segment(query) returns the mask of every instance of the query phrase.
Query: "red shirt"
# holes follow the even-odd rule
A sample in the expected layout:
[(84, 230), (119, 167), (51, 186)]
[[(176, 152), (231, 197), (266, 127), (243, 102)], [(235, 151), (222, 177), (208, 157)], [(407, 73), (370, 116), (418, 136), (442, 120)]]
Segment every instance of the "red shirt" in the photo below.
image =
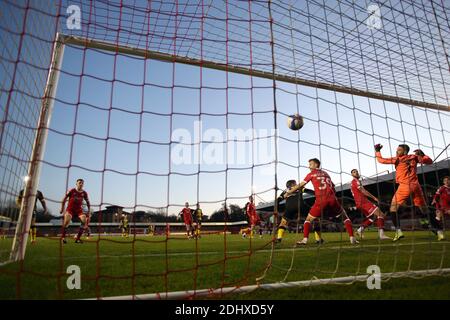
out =
[(351, 183), (351, 190), (353, 197), (355, 201), (356, 207), (360, 207), (365, 203), (369, 202), (366, 196), (362, 193), (361, 189), (362, 187), (361, 183), (359, 179), (354, 178)]
[(433, 199), (436, 203), (436, 208), (440, 209), (444, 209), (446, 210), (450, 209), (450, 187), (442, 186), (436, 191), (436, 192)]
[(252, 225), (256, 225), (260, 220), (258, 213), (257, 215), (255, 204), (252, 203), (248, 203), (246, 213), (249, 219), (250, 224)]
[(83, 201), (84, 199), (88, 205), (89, 201), (87, 192), (83, 190), (79, 191), (78, 191), (74, 188), (70, 190), (69, 190), (66, 195), (67, 197), (68, 195), (69, 199), (67, 210), (70, 211), (82, 211), (82, 207)]
[(249, 217), (253, 217), (252, 216), (256, 215), (256, 209), (254, 204), (250, 203), (248, 203), (246, 213)]
[(189, 208), (183, 208), (181, 212), (183, 217), (184, 223), (187, 224), (191, 223), (192, 221), (191, 209)]
[(335, 192), (334, 185), (329, 175), (324, 171), (320, 169), (315, 169), (309, 173), (303, 180), (305, 183), (312, 182), (314, 188), (316, 199), (332, 197), (335, 197)]

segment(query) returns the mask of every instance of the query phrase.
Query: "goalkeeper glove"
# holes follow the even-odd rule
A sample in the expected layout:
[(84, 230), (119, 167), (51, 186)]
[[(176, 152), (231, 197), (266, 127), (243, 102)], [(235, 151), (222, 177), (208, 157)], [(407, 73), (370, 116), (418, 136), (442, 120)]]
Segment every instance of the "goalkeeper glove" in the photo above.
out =
[(422, 150), (418, 149), (416, 150), (414, 150), (415, 155), (419, 156), (423, 156), (421, 157), (425, 156), (424, 152)]
[(382, 148), (383, 146), (380, 144), (376, 144), (374, 147), (376, 152), (379, 152)]

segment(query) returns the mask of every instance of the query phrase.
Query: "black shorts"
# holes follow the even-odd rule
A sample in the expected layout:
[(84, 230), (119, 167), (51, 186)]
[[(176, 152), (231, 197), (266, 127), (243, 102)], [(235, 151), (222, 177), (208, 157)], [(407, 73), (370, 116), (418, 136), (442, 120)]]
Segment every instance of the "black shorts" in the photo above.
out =
[(304, 208), (303, 199), (302, 195), (299, 193), (296, 194), (286, 199), (284, 215), (284, 219), (289, 221), (290, 220), (297, 220), (300, 212), (302, 212), (302, 208)]

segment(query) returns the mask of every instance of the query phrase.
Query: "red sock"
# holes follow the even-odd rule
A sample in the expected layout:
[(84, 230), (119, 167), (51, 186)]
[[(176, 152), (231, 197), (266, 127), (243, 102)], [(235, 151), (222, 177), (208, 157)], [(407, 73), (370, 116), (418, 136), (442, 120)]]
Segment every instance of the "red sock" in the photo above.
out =
[(363, 222), (362, 225), (365, 229), (366, 228), (372, 224), (373, 222), (374, 221), (370, 218), (366, 218)]
[(380, 216), (377, 220), (377, 227), (380, 229), (384, 229), (384, 218), (380, 218)]
[(84, 231), (84, 227), (80, 227), (78, 232), (76, 240), (79, 240)]
[(347, 231), (347, 232), (351, 238), (353, 236), (353, 232), (352, 223), (350, 219), (346, 219), (344, 222), (345, 227)]
[(312, 224), (308, 221), (305, 221), (304, 224), (304, 228), (303, 232), (304, 234), (304, 238), (308, 238), (309, 236), (311, 225)]
[(64, 227), (62, 227), (62, 238), (65, 238), (66, 234), (66, 228)]

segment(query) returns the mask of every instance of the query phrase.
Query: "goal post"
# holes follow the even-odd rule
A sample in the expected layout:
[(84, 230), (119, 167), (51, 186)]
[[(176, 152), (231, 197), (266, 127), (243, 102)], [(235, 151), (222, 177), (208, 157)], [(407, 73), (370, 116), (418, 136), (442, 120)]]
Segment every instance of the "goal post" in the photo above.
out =
[(262, 78), (333, 91), (371, 98), (419, 107), (443, 111), (450, 111), (449, 106), (430, 103), (425, 101), (412, 100), (396, 96), (384, 95), (368, 91), (364, 91), (354, 88), (304, 79), (253, 69), (249, 69), (237, 66), (222, 64), (210, 61), (179, 56), (117, 44), (105, 41), (61, 34), (57, 32), (53, 48), (52, 57), (38, 121), (36, 134), (25, 184), (23, 198), (12, 247), (10, 261), (18, 261), (24, 259), (30, 226), (33, 213), (42, 162), (45, 150), (45, 145), (47, 138), (58, 82), (64, 54), (64, 45), (72, 45), (90, 49), (95, 49), (107, 51), (149, 59), (189, 65)]
[(10, 256), (10, 261), (19, 261), (24, 259), (26, 250), (31, 223), (35, 206), (37, 190), (39, 183), (41, 167), (44, 156), (46, 144), (57, 87), (64, 54), (64, 43), (59, 33), (57, 32), (52, 51), (52, 56), (38, 120), (36, 127), (37, 128), (32, 151), (28, 170), (28, 174), (25, 178), (25, 185), (18, 219), (17, 223)]
[(450, 111), (450, 106), (410, 99), (368, 91), (364, 91), (356, 88), (305, 79), (255, 69), (250, 69), (237, 66), (230, 64), (223, 64), (212, 61), (198, 59), (180, 56), (118, 44), (96, 39), (85, 38), (77, 36), (61, 35), (60, 38), (64, 43), (74, 45), (85, 48), (102, 50), (149, 59), (190, 65), (205, 68), (260, 78), (284, 82), (292, 84), (327, 90), (359, 96), (419, 107), (443, 111)]
[[(135, 299), (180, 299), (277, 289), (333, 284), (351, 284), (368, 279), (368, 266), (380, 266), (382, 280), (398, 277), (447, 276), (450, 272), (447, 245), (438, 235), (448, 234), (445, 222), (434, 229), (429, 226), (434, 210), (431, 199), (449, 171), (450, 114), (448, 56), (443, 38), (445, 6), (424, 1), (381, 4), (384, 25), (367, 25), (375, 15), (359, 1), (306, 1), (295, 4), (285, 1), (119, 1), (80, 1), (80, 5), (52, 4), (52, 0), (3, 1), (8, 13), (18, 13), (5, 25), (0, 22), (0, 40), (8, 39), (0, 56), (0, 285), (15, 282), (16, 291), (7, 298), (41, 298), (38, 294), (60, 298)], [(378, 163), (374, 149), (378, 143), (384, 145), (383, 156), (395, 156), (397, 144), (425, 153), (435, 164), (417, 167), (417, 174), (429, 212), (418, 219), (420, 211), (408, 203), (400, 212), (405, 239), (399, 242), (385, 240), (402, 232), (389, 209), (396, 190), (395, 165)], [(310, 184), (288, 202), (279, 195), (311, 175), (311, 161), (328, 173), (319, 189), (327, 183), (334, 192), (333, 209), (341, 214), (327, 217)], [(83, 180), (90, 202), (90, 213), (81, 199), (80, 220), (75, 211), (69, 226), (61, 230), (60, 198), (79, 179)], [(50, 214), (35, 223), (40, 239), (28, 245), (38, 189), (45, 195)], [(82, 270), (83, 291), (65, 287), (65, 267), (74, 264)], [(373, 195), (370, 210), (358, 208), (353, 191), (354, 179)], [(301, 116), (301, 127), (286, 126), (296, 115)], [(20, 209), (11, 202), (22, 188)], [(309, 221), (313, 206), (316, 210), (315, 221)], [(46, 286), (40, 293), (31, 291), (42, 284)], [(46, 32), (48, 25), (55, 25), (54, 32)], [(262, 221), (258, 228), (253, 211)], [(358, 179), (353, 173), (355, 168), (362, 173)], [(82, 211), (90, 218), (82, 223)]]

